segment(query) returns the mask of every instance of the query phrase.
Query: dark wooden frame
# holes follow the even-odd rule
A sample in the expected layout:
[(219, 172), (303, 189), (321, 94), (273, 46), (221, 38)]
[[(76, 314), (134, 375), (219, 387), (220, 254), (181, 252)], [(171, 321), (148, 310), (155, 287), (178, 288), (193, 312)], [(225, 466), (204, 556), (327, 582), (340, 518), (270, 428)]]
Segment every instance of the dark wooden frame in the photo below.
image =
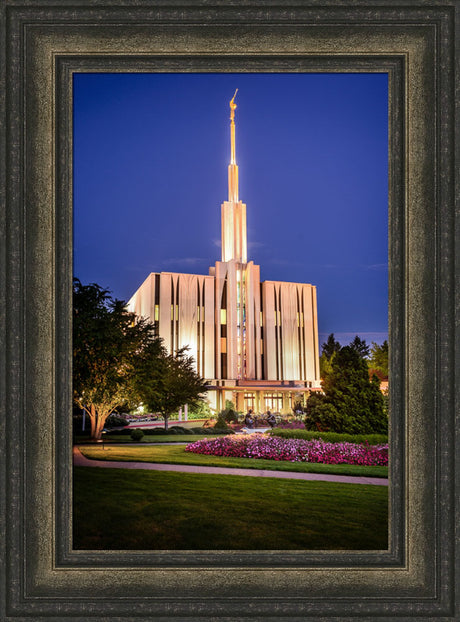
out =
[[(345, 2), (215, 2), (207, 7), (196, 0), (158, 2), (118, 0), (93, 3), (88, 0), (5, 0), (2, 6), (2, 89), (1, 110), (6, 129), (0, 155), (6, 209), (1, 234), (2, 334), (6, 348), (2, 349), (0, 390), (3, 413), (0, 420), (1, 458), (2, 559), (0, 620), (34, 619), (205, 620), (387, 619), (454, 620), (459, 611), (455, 593), (455, 387), (454, 143), (456, 2), (419, 0), (402, 7), (392, 0)], [(386, 71), (390, 78), (390, 295), (391, 397), (390, 550), (367, 552), (301, 552), (71, 551), (71, 435), (70, 431), (72, 183), (71, 73), (81, 71)]]

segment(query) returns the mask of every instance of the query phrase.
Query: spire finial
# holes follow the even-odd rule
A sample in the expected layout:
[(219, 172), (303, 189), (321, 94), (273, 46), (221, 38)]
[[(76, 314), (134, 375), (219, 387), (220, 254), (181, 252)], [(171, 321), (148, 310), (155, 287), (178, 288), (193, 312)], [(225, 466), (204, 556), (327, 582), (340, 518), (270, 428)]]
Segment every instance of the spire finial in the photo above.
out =
[(230, 109), (231, 131), (231, 157), (230, 164), (236, 164), (235, 151), (235, 124), (234, 120), (235, 116), (235, 110), (237, 106), (234, 102), (234, 100), (238, 90), (237, 88), (230, 102)]
[(230, 122), (231, 153), (230, 164), (228, 170), (229, 180), (229, 202), (238, 202), (238, 167), (236, 163), (235, 132), (235, 123), (234, 119), (235, 115), (235, 110), (237, 106), (234, 101), (236, 95), (238, 91), (237, 88), (230, 102)]
[(235, 92), (230, 102), (230, 110), (231, 108), (230, 119), (233, 123), (234, 122), (235, 108), (236, 110), (237, 106), (234, 102), (235, 97), (238, 91), (238, 88), (236, 88)]

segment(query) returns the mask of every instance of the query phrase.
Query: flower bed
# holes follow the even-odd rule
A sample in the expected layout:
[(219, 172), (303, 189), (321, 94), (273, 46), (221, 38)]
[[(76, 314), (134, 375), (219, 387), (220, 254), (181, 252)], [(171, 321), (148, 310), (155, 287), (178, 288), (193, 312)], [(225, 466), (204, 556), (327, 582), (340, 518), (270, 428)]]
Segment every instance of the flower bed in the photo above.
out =
[(227, 436), (215, 439), (205, 439), (199, 440), (186, 446), (185, 450), (190, 452), (207, 455), (226, 456), (245, 458), (257, 458), (282, 461), (334, 464), (351, 464), (371, 466), (388, 466), (388, 445), (375, 445), (347, 443), (335, 443), (325, 442), (320, 439), (316, 440), (285, 439), (257, 434), (251, 434), (244, 436)]
[(300, 430), (305, 430), (305, 425), (303, 421), (299, 420), (294, 420), (290, 421), (282, 421), (276, 425), (277, 428), (282, 429), (297, 430), (302, 429)]

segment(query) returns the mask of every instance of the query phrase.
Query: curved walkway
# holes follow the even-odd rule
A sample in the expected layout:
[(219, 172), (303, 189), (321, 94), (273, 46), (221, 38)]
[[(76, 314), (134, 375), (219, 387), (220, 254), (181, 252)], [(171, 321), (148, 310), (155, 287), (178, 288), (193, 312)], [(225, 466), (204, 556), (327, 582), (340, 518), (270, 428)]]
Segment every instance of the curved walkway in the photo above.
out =
[(339, 483), (365, 484), (376, 485), (388, 485), (388, 478), (359, 477), (312, 473), (307, 473), (250, 469), (171, 464), (138, 462), (94, 460), (86, 458), (81, 452), (78, 447), (73, 447), (73, 460), (74, 466), (86, 466), (106, 468), (141, 469), (147, 470), (170, 471), (193, 473), (263, 477), (306, 480), (327, 481)]

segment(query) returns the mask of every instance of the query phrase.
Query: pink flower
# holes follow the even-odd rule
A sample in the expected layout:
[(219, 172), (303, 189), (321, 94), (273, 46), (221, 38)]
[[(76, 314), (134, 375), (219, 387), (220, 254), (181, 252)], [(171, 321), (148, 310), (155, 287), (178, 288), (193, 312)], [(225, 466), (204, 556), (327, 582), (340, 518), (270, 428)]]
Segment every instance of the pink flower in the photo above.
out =
[(205, 439), (199, 440), (186, 446), (186, 450), (194, 453), (210, 455), (267, 459), (271, 460), (296, 462), (300, 461), (331, 464), (360, 464), (370, 466), (377, 465), (388, 466), (388, 445), (381, 445), (373, 446), (349, 443), (330, 443), (319, 440), (284, 439), (277, 437), (269, 437), (257, 433), (244, 436), (227, 436), (214, 439)]

